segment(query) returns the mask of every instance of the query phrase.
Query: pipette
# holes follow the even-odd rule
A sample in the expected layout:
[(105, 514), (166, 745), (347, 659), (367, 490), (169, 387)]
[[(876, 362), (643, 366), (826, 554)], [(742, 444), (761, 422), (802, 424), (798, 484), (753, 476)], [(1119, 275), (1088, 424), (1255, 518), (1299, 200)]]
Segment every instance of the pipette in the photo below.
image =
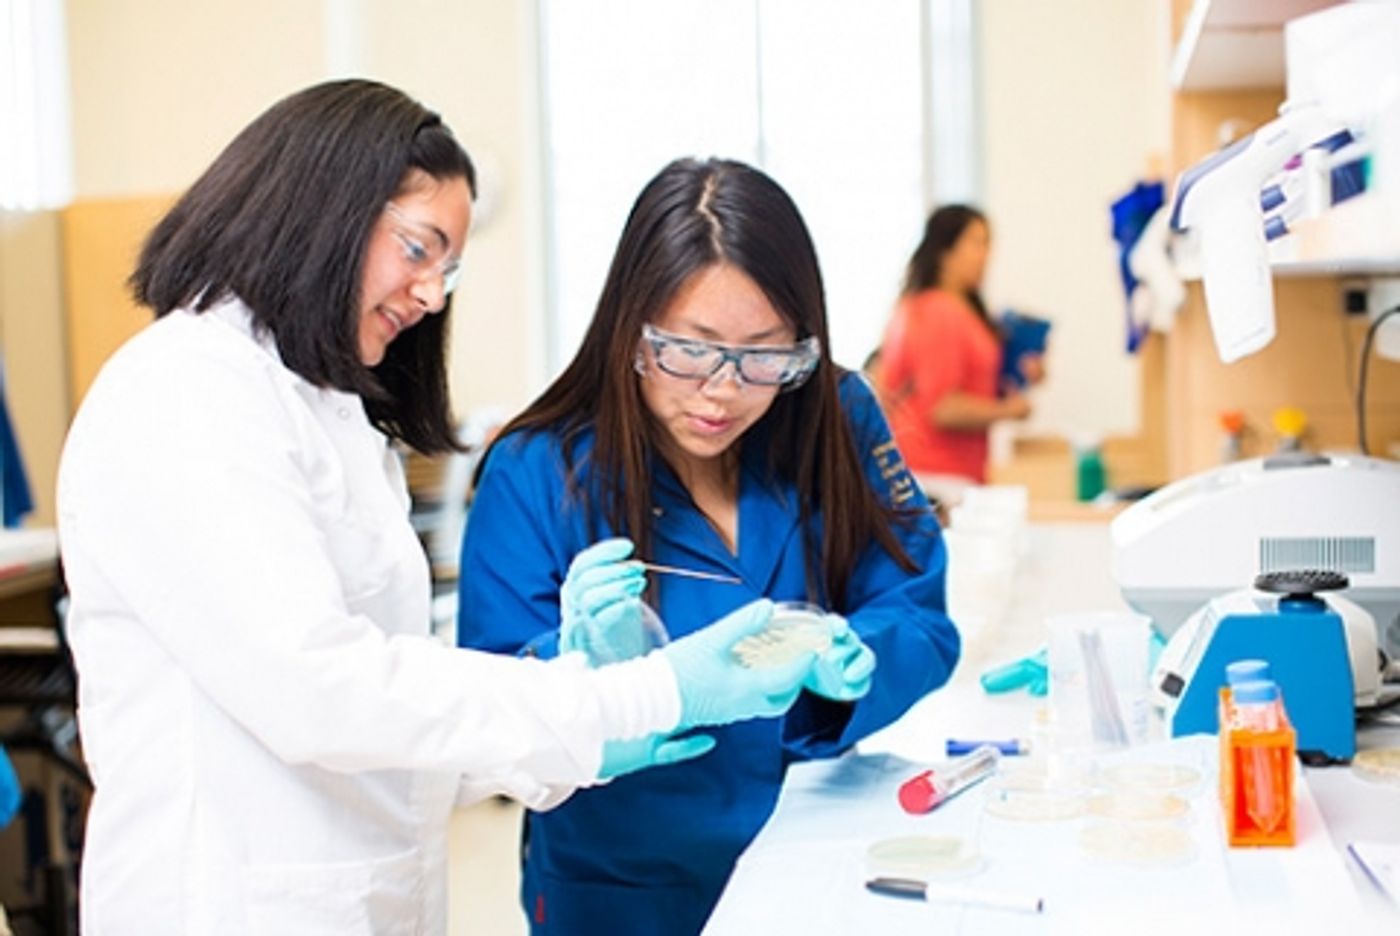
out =
[(901, 785), (897, 794), (900, 804), (906, 812), (919, 814), (927, 813), (969, 787), (993, 774), (999, 762), (1000, 752), (994, 745), (983, 745), (965, 756), (951, 761), (945, 767), (923, 771)]
[(643, 569), (659, 573), (732, 584), (742, 584), (742, 580), (737, 577), (647, 562), (643, 561), (640, 564)]

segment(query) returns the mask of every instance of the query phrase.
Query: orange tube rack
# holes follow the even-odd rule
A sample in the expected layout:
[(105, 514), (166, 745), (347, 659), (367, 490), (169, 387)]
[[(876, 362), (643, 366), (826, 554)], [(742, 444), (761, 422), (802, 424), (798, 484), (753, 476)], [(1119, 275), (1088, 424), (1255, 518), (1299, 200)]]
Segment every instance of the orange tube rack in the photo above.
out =
[[(1220, 758), (1220, 795), (1228, 841), (1231, 846), (1293, 846), (1296, 840), (1294, 789), (1296, 733), (1287, 720), (1278, 730), (1264, 731), (1232, 728), (1234, 710), (1229, 688), (1222, 688), (1220, 694), (1219, 720)], [(1271, 806), (1260, 816), (1259, 800)], [(1256, 808), (1251, 809), (1251, 797)]]

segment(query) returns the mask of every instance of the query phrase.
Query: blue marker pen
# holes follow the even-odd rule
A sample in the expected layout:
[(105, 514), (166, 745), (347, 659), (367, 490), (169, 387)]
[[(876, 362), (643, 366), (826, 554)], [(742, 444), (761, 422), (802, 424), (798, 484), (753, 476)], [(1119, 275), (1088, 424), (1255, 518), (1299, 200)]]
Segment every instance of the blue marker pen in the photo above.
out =
[(981, 746), (990, 746), (996, 748), (1002, 755), (1011, 756), (1028, 754), (1030, 750), (1030, 741), (1025, 739), (991, 740), (966, 740), (949, 738), (946, 743), (946, 755), (951, 756), (957, 756), (969, 753)]

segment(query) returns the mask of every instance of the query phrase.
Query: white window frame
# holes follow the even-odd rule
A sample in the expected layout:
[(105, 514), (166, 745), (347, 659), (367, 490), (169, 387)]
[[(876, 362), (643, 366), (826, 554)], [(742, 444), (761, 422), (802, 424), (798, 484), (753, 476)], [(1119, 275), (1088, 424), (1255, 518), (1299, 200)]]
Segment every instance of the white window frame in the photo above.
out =
[(73, 193), (72, 147), (69, 111), (69, 90), (64, 4), (53, 0), (0, 0), (0, 127), (5, 128), (5, 138), (0, 150), (0, 210), (32, 211), (59, 207), (71, 201)]

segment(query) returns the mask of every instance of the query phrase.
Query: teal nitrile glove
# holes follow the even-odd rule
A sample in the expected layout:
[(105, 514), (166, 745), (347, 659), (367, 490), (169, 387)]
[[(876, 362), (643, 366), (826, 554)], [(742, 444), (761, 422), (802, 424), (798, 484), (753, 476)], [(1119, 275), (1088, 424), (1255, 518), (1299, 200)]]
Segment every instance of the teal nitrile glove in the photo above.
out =
[(1026, 686), (1031, 695), (1042, 696), (1046, 694), (1046, 687), (1048, 670), (1047, 651), (1043, 648), (1030, 656), (990, 669), (981, 675), (980, 682), (985, 691), (992, 694), (1008, 691)]
[(645, 574), (639, 562), (627, 561), (634, 547), (630, 539), (614, 538), (601, 541), (585, 549), (574, 557), (561, 590), (560, 652), (583, 651), (592, 665), (602, 665), (645, 655), (652, 647), (645, 630), (640, 596), (646, 586)]
[(804, 681), (804, 687), (815, 694), (837, 701), (851, 701), (861, 698), (869, 691), (876, 662), (875, 654), (852, 629), (845, 618), (836, 614), (828, 614), (823, 617), (831, 625), (832, 645), (818, 657), (814, 666)]
[(672, 642), (661, 650), (675, 672), (681, 699), (681, 716), (678, 730), (704, 725), (718, 725), (758, 717), (772, 717), (785, 713), (799, 695), (802, 684), (815, 662), (815, 654), (807, 651), (794, 661), (778, 666), (748, 668), (734, 654), (734, 645), (746, 637), (761, 631), (768, 625), (773, 613), (772, 601), (761, 599), (742, 607), (709, 626)]
[(602, 763), (598, 776), (599, 780), (607, 780), (650, 767), (676, 763), (698, 757), (706, 753), (715, 746), (715, 739), (708, 735), (700, 734), (677, 738), (670, 734), (657, 733), (626, 741), (613, 740), (605, 743)]

